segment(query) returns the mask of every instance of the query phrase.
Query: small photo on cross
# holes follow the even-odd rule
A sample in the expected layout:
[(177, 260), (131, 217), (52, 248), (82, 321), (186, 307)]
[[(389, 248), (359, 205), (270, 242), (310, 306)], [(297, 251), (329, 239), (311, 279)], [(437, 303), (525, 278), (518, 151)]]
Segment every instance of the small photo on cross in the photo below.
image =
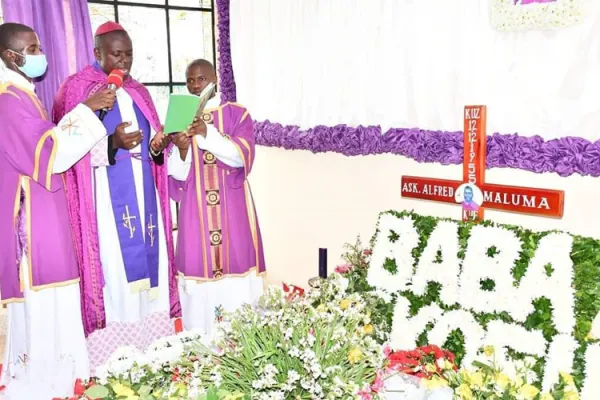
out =
[(471, 183), (463, 183), (457, 190), (455, 194), (455, 202), (463, 204), (463, 209), (471, 211), (478, 211), (483, 202), (484, 198), (483, 193), (480, 188), (475, 185)]

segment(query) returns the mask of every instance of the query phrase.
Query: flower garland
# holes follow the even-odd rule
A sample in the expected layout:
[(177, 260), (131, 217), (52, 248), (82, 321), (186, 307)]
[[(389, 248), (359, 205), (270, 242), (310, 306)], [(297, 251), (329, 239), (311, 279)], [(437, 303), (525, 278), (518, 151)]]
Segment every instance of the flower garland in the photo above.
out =
[[(382, 214), (377, 234), (372, 242), (373, 252), (366, 280), (376, 293), (382, 291), (392, 298), (397, 296), (393, 309), (391, 343), (395, 349), (408, 349), (427, 343), (449, 346), (465, 364), (481, 358), (477, 351), (478, 346), (493, 345), (497, 350), (497, 363), (514, 374), (514, 360), (528, 354), (536, 357), (540, 388), (547, 390), (558, 382), (560, 372), (573, 373), (580, 388), (593, 385), (587, 365), (598, 374), (597, 363), (586, 361), (595, 353), (596, 345), (587, 345), (587, 340), (594, 340), (593, 320), (600, 319), (600, 302), (595, 295), (600, 289), (599, 241), (556, 232), (535, 233), (516, 227), (508, 227), (487, 221), (478, 225), (422, 216), (409, 212)], [(445, 275), (442, 270), (429, 274), (423, 272), (436, 267), (460, 272), (455, 276)], [(449, 294), (452, 287), (457, 287), (458, 301), (453, 303)], [(458, 267), (452, 264), (454, 254), (458, 254)], [(448, 244), (440, 243), (439, 237), (446, 237)], [(460, 328), (460, 339), (453, 333)], [(392, 288), (394, 279), (397, 289)], [(353, 271), (346, 274), (352, 278)]]
[(582, 5), (580, 0), (491, 0), (492, 4), (491, 18), (491, 22), (495, 29), (506, 31), (519, 31), (535, 29), (553, 29), (567, 27), (580, 22), (582, 14)]
[(236, 102), (236, 88), (232, 64), (230, 38), (230, 0), (216, 0), (217, 22), (217, 32), (219, 84), (219, 90), (222, 102)]

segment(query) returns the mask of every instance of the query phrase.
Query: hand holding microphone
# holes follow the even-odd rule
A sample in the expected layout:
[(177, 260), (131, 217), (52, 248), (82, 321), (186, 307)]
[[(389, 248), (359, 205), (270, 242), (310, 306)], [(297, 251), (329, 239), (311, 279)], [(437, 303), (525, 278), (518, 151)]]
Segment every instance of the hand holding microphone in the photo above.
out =
[[(122, 86), (123, 80), (124, 75), (122, 71), (118, 69), (113, 69), (108, 77), (107, 85), (107, 89), (113, 92), (113, 94), (117, 90)], [(114, 100), (110, 106), (106, 106), (102, 108), (99, 117), (100, 121), (104, 121), (103, 120), (107, 113), (112, 107), (114, 104)]]
[(112, 108), (116, 99), (115, 92), (109, 89), (104, 89), (91, 96), (85, 101), (82, 103), (95, 112), (96, 111)]

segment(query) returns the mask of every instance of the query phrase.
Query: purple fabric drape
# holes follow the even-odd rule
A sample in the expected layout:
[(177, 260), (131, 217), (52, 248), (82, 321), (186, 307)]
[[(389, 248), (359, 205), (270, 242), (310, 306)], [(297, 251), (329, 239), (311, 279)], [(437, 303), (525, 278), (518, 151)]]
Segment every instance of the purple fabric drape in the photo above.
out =
[(18, 22), (32, 27), (39, 36), (42, 47), (47, 56), (49, 66), (46, 74), (40, 81), (36, 83), (37, 93), (47, 110), (51, 110), (54, 97), (63, 81), (70, 75), (82, 69), (93, 60), (93, 41), (90, 18), (86, 0), (2, 0), (3, 15), (6, 22)]

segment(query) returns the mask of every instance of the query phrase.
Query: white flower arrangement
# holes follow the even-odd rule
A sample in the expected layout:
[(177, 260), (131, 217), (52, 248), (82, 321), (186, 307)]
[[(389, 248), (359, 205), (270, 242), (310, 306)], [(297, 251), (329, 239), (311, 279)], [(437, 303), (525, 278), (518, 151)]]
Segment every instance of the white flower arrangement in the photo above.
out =
[(369, 305), (359, 293), (347, 294), (348, 281), (340, 275), (334, 275), (316, 290), (309, 291), (304, 297), (289, 299), (281, 288), (269, 288), (257, 306), (246, 305), (218, 324), (218, 334), (212, 341), (192, 332), (158, 339), (144, 353), (132, 347), (119, 349), (98, 371), (97, 384), (89, 388), (93, 395), (84, 398), (114, 399), (119, 398), (196, 399), (200, 398), (229, 400), (307, 398), (329, 399), (340, 398), (362, 398), (377, 399), (383, 387), (382, 378), (387, 355), (375, 338), (377, 334), (371, 320)]
[(459, 226), (454, 222), (441, 221), (429, 238), (427, 245), (420, 258), (414, 274), (412, 278), (412, 286), (411, 290), (416, 294), (420, 295), (424, 294), (428, 283), (433, 281), (441, 284), (440, 298), (444, 304), (451, 305), (458, 302), (458, 277), (460, 273), (460, 265), (458, 257), (459, 245), (457, 231)]
[[(461, 309), (444, 311), (435, 303), (421, 307), (414, 316), (410, 314), (410, 302), (403, 296), (398, 296), (394, 309), (391, 338), (391, 347), (402, 350), (415, 348), (417, 340), (431, 322), (434, 326), (427, 334), (428, 342), (442, 346), (451, 332), (459, 327), (465, 338), (465, 365), (481, 358), (476, 354), (482, 346), (491, 345), (497, 349), (498, 361), (508, 371), (515, 370), (514, 363), (507, 357), (507, 349), (545, 359), (545, 375), (539, 378), (545, 391), (558, 382), (560, 372), (570, 373), (573, 368), (574, 352), (579, 345), (573, 336), (575, 324), (572, 251), (573, 239), (569, 234), (551, 232), (542, 238), (522, 277), (517, 281), (512, 274), (522, 250), (522, 242), (513, 231), (502, 227), (477, 225), (472, 227), (462, 264), (457, 255), (459, 251), (458, 224), (451, 222), (440, 221), (429, 236), (418, 262), (413, 259), (413, 251), (419, 244), (419, 234), (411, 217), (383, 214), (380, 221), (379, 232), (373, 244), (372, 262), (368, 272), (368, 283), (387, 295), (408, 290), (417, 295), (424, 295), (428, 282), (438, 282), (441, 287), (439, 298), (442, 304), (455, 308), (457, 302)], [(551, 301), (553, 322), (558, 334), (548, 343), (540, 330), (529, 330), (521, 325), (535, 310), (533, 302), (543, 297)], [(507, 313), (517, 324), (497, 320), (490, 321), (485, 330), (472, 316), (480, 313), (493, 314)], [(394, 274), (384, 268), (387, 259), (393, 260), (398, 272)], [(598, 317), (591, 334), (600, 334), (600, 317)], [(590, 354), (597, 350), (591, 345)]]
[(586, 354), (586, 371), (585, 373), (587, 378), (582, 389), (581, 396), (582, 400), (593, 399), (597, 399), (600, 392), (600, 343), (598, 343), (589, 345)]
[(550, 0), (542, 1), (536, 0), (532, 1), (522, 0), (491, 0), (491, 24), (495, 29), (503, 31), (519, 31), (537, 29), (546, 30), (567, 27), (580, 22), (583, 11), (582, 0)]

